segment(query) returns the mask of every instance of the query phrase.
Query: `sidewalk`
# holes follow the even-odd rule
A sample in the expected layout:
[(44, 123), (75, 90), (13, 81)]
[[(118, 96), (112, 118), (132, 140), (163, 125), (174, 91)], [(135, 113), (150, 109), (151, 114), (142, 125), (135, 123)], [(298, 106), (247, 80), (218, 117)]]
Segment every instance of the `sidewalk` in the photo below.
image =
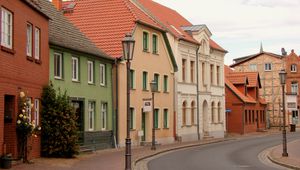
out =
[(288, 142), (287, 145), (288, 157), (282, 157), (282, 145), (279, 145), (272, 148), (268, 154), (268, 157), (272, 162), (288, 168), (299, 170), (300, 170), (300, 140), (294, 140), (296, 141)]
[[(100, 150), (90, 154), (82, 154), (77, 157), (73, 159), (44, 158), (35, 159), (33, 164), (22, 164), (14, 165), (11, 169), (18, 170), (72, 170), (100, 170), (119, 170), (124, 169), (125, 156), (125, 147), (120, 149), (114, 149)], [(163, 145), (159, 145), (155, 151), (151, 150), (151, 146), (137, 147), (132, 147), (132, 169), (134, 169), (136, 163), (146, 158), (148, 158), (168, 151), (191, 147), (213, 143), (224, 142), (222, 141), (233, 140), (240, 138), (245, 138), (253, 136), (261, 136), (279, 133), (281, 133), (277, 130), (268, 130), (268, 132), (257, 132), (249, 134), (241, 135), (231, 135), (225, 138), (204, 140), (199, 141), (187, 142), (177, 142), (170, 144)]]

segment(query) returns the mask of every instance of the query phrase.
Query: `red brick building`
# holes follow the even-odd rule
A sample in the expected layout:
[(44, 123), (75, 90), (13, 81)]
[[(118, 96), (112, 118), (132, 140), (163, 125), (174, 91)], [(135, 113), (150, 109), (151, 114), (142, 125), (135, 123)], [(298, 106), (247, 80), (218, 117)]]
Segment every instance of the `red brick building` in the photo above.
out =
[[(14, 158), (18, 158), (18, 148), (16, 130), (16, 119), (18, 108), (19, 92), (24, 91), (34, 105), (31, 109), (31, 119), (36, 120), (39, 124), (40, 99), (42, 87), (48, 83), (49, 77), (49, 61), (48, 28), (48, 18), (41, 10), (34, 0), (1, 0), (0, 3), (1, 42), (0, 51), (0, 156), (6, 153), (12, 153)], [(32, 137), (28, 142), (29, 158), (40, 156), (40, 139)]]
[(256, 72), (233, 72), (229, 67), (225, 66), (225, 92), (226, 110), (227, 132), (232, 133), (239, 133), (241, 134), (258, 131), (266, 128), (266, 123), (266, 115), (265, 117), (267, 102), (266, 104), (265, 100), (259, 97), (259, 90), (261, 86), (259, 74)]
[[(299, 107), (300, 101), (299, 91), (300, 73), (300, 57), (292, 50), (290, 54), (289, 55), (285, 57), (285, 63), (286, 68), (285, 69), (287, 73), (286, 84), (286, 91), (287, 95), (286, 99), (287, 105), (287, 109), (289, 112), (287, 122), (290, 123), (296, 124), (299, 126), (300, 121), (299, 120), (299, 111), (300, 105)], [(296, 95), (297, 101), (290, 101), (289, 99), (291, 95)]]

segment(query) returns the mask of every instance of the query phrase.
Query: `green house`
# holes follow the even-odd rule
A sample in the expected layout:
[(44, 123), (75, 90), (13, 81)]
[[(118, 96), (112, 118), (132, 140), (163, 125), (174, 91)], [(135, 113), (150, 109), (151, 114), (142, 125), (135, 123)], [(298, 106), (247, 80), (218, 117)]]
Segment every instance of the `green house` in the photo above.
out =
[(55, 7), (49, 2), (43, 1), (43, 8), (47, 14), (51, 19), (49, 25), (50, 60), (49, 64), (50, 70), (50, 78), (55, 88), (59, 88), (63, 91), (66, 90), (72, 104), (76, 111), (78, 118), (78, 126), (79, 140), (80, 144), (91, 149), (96, 149), (112, 147), (114, 142), (114, 127), (112, 90), (112, 69), (114, 60), (95, 46), (84, 34), (64, 17), (62, 13), (57, 11)]

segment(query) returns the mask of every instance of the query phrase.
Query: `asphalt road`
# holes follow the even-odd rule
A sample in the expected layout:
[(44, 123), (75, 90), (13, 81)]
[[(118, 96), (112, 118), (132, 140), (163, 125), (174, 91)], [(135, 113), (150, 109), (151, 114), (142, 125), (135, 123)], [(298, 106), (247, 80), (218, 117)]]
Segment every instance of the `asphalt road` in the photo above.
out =
[[(148, 166), (149, 170), (242, 170), (272, 170), (277, 168), (275, 167), (269, 166), (261, 162), (258, 157), (259, 153), (266, 149), (276, 145), (281, 144), (282, 140), (282, 135), (269, 135), (267, 136), (246, 138), (214, 144), (211, 144), (190, 149), (175, 151), (157, 158), (149, 161)], [(300, 139), (300, 132), (288, 134), (288, 141), (291, 141), (295, 139)]]

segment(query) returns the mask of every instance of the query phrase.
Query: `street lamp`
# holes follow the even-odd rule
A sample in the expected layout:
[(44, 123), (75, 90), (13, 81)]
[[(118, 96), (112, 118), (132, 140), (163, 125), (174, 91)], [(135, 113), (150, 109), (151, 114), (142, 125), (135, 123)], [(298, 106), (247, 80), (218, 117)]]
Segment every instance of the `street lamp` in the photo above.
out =
[(288, 157), (287, 148), (286, 130), (286, 122), (285, 105), (285, 88), (286, 78), (287, 72), (286, 74), (285, 70), (282, 70), (279, 72), (280, 82), (282, 86), (282, 96), (283, 102), (282, 106), (283, 112), (283, 129), (282, 133), (283, 137), (283, 151), (282, 156), (284, 157)]
[(152, 94), (152, 110), (153, 116), (152, 135), (152, 143), (151, 150), (156, 150), (155, 141), (155, 117), (154, 102), (154, 94), (157, 90), (157, 82), (154, 80), (153, 79), (150, 83), (150, 86)]
[(133, 56), (135, 41), (132, 36), (131, 34), (126, 34), (124, 39), (122, 41), (123, 53), (123, 57), (126, 61), (127, 71), (127, 133), (125, 141), (126, 143), (125, 163), (125, 170), (131, 170), (131, 148), (130, 129), (130, 119), (131, 121), (130, 112), (130, 63), (133, 57)]

